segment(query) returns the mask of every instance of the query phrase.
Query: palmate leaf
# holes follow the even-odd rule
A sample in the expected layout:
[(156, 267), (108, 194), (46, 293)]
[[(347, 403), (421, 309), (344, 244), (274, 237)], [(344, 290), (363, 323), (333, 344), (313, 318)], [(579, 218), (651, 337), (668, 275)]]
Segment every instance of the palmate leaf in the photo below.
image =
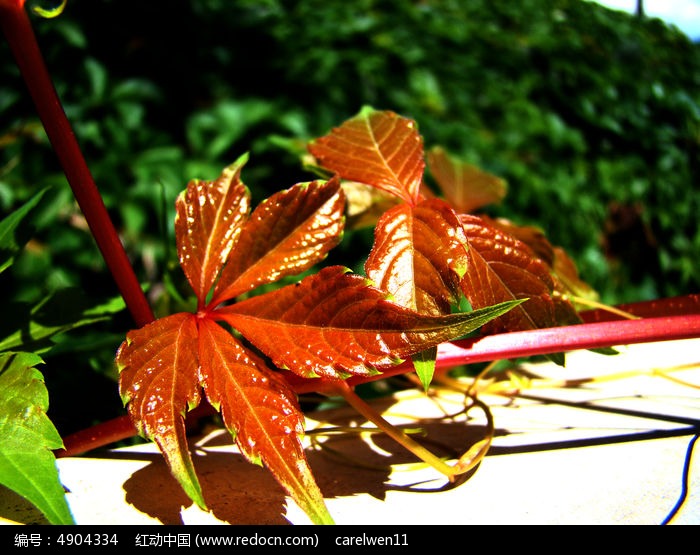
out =
[[(192, 181), (177, 201), (176, 232), (181, 265), (198, 298), (198, 312), (171, 315), (130, 333), (117, 352), (121, 395), (141, 434), (156, 441), (176, 478), (193, 501), (204, 508), (205, 502), (188, 449), (184, 423), (186, 412), (200, 403), (202, 390), (211, 404), (217, 407), (243, 454), (252, 462), (262, 462), (315, 523), (333, 522), (306, 461), (302, 445), (303, 417), (290, 386), (279, 379), (247, 345), (266, 355), (278, 369), (288, 369), (303, 377), (322, 376), (329, 378), (374, 374), (412, 355), (428, 363), (440, 343), (466, 335), (522, 302), (515, 300), (465, 314), (445, 314), (464, 268), (464, 238), (458, 236), (462, 229), (454, 211), (439, 199), (414, 204), (407, 214), (405, 232), (421, 228), (421, 238), (412, 238), (411, 255), (427, 256), (437, 283), (421, 282), (421, 300), (406, 306), (387, 300), (387, 293), (370, 284), (367, 279), (338, 266), (324, 269), (298, 283), (241, 300), (242, 293), (305, 270), (320, 261), (339, 240), (343, 231), (345, 198), (338, 179), (300, 183), (265, 200), (249, 215), (249, 194), (239, 176), (244, 157), (213, 181)], [(372, 272), (399, 275), (391, 262), (377, 260)], [(416, 311), (431, 304), (436, 307), (435, 314)], [(217, 321), (234, 328), (236, 336), (223, 329)], [(415, 182), (406, 191), (418, 191)]]
[(425, 165), (423, 154), (423, 141), (414, 121), (400, 116), (390, 111), (378, 111), (366, 106), (358, 114), (324, 136), (308, 144), (308, 150), (318, 161), (320, 165), (340, 175), (343, 179), (367, 184), (396, 196), (410, 204), (416, 204), (420, 197), (420, 191)]
[[(421, 310), (440, 311), (454, 298), (448, 278), (444, 284), (421, 285), (438, 276), (450, 276), (449, 272), (434, 270), (458, 262), (453, 268), (463, 275), (461, 289), (473, 307), (480, 308), (508, 300), (529, 298), (528, 302), (486, 326), (483, 333), (526, 330), (580, 321), (573, 306), (560, 295), (560, 282), (555, 277), (553, 248), (549, 259), (545, 258), (546, 253), (532, 251), (539, 248), (552, 249), (543, 236), (531, 234), (533, 248), (487, 218), (463, 215), (464, 230), (456, 231), (452, 223), (447, 234), (435, 222), (434, 241), (423, 237), (432, 225), (422, 226), (421, 234), (412, 232), (411, 225), (418, 223), (409, 207), (420, 205), (420, 192), (414, 188), (420, 180), (416, 172), (424, 166), (412, 163), (423, 156), (422, 140), (404, 164), (415, 172), (403, 172), (395, 154), (399, 150), (390, 146), (404, 144), (411, 128), (418, 135), (417, 129), (403, 121), (398, 126), (396, 113), (366, 109), (325, 136), (310, 143), (308, 149), (322, 167), (335, 172), (342, 179), (362, 182), (401, 198), (405, 203), (387, 211), (378, 222), (373, 248), (366, 266), (367, 273), (381, 288), (396, 296), (398, 302)], [(459, 212), (499, 201), (506, 193), (505, 181), (451, 158), (443, 149), (435, 148), (428, 153), (429, 167), (450, 204)], [(416, 264), (426, 254), (431, 271), (418, 273)], [(459, 244), (465, 232), (468, 246), (462, 256)], [(392, 164), (378, 164), (377, 160), (391, 160)], [(438, 248), (439, 242), (445, 242), (445, 249)]]
[(303, 377), (322, 377), (340, 379), (353, 375), (374, 375), (381, 370), (397, 364), (401, 359), (470, 333), (523, 301), (515, 300), (467, 313), (440, 315), (423, 314), (387, 300), (387, 294), (374, 286), (366, 279), (338, 265), (325, 268), (294, 285), (241, 301), (217, 311), (217, 315), (240, 332), (280, 368), (287, 369)]
[(63, 443), (59, 434), (47, 416), (48, 396), (42, 375), (35, 367), (43, 361), (36, 354), (23, 352), (11, 353), (0, 353), (0, 483), (14, 491), (35, 505), (52, 524), (74, 524), (74, 520), (67, 502), (64, 490), (60, 482), (53, 449), (63, 448)]

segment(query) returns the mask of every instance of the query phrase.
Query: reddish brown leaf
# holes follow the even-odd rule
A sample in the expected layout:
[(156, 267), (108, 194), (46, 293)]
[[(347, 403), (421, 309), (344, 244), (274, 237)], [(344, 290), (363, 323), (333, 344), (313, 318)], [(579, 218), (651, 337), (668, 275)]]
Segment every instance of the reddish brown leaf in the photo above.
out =
[(342, 236), (343, 226), (344, 198), (338, 178), (325, 181), (298, 184), (287, 190), (274, 194), (257, 207), (244, 227), (216, 286), (211, 305), (216, 305), (261, 285), (274, 282), (285, 276), (298, 274), (322, 260), (331, 248), (337, 245)]
[(530, 226), (519, 226), (506, 219), (490, 219), (485, 216), (481, 216), (486, 222), (504, 231), (524, 243), (533, 250), (534, 255), (538, 257), (548, 267), (554, 283), (556, 318), (557, 325), (568, 325), (582, 322), (575, 308), (575, 305), (566, 298), (572, 295), (589, 300), (597, 300), (598, 295), (592, 287), (580, 279), (575, 263), (562, 248), (553, 246), (540, 229)]
[(445, 199), (460, 213), (470, 213), (486, 205), (500, 203), (505, 196), (507, 191), (506, 181), (471, 164), (458, 160), (451, 156), (442, 147), (434, 147), (427, 152), (428, 168), (438, 184)]
[(205, 318), (200, 321), (200, 337), (199, 352), (202, 384), (209, 401), (213, 406), (220, 409), (224, 423), (233, 436), (240, 450), (249, 461), (256, 463), (262, 461), (288, 493), (315, 523), (329, 523), (330, 518), (321, 493), (314, 479), (306, 459), (301, 441), (304, 431), (304, 417), (298, 405), (295, 393), (287, 383), (272, 372), (261, 359), (245, 348), (226, 331), (213, 321)]
[(224, 170), (218, 179), (211, 181), (194, 180), (189, 183), (187, 189), (177, 198), (175, 225), (178, 253), (181, 266), (198, 299), (201, 306), (225, 263), (247, 217), (250, 207), (249, 192), (240, 180), (240, 172), (247, 158), (243, 157)]
[(375, 242), (365, 265), (366, 274), (379, 288), (391, 294), (394, 301), (403, 306), (428, 314), (448, 314), (451, 310), (451, 305), (458, 302), (460, 280), (466, 270), (466, 238), (459, 218), (448, 204), (440, 199), (431, 199), (414, 206), (402, 204), (389, 210), (380, 218), (375, 229)]
[(129, 332), (117, 352), (116, 361), (120, 371), (119, 380), (120, 393), (131, 418), (141, 435), (155, 441), (163, 454), (173, 474), (191, 498), (201, 507), (205, 505), (187, 446), (184, 419), (187, 410), (197, 406), (201, 399), (198, 375), (198, 334), (195, 314), (179, 313), (158, 320), (142, 328)]
[(485, 222), (501, 230), (514, 237), (525, 244), (532, 249), (533, 253), (552, 269), (554, 261), (554, 248), (541, 229), (533, 226), (524, 226), (518, 225), (504, 218), (492, 219), (485, 215), (479, 215)]
[(386, 300), (386, 293), (368, 284), (367, 280), (341, 267), (327, 267), (298, 283), (221, 308), (216, 313), (271, 359), (276, 366), (288, 369), (304, 377), (322, 376), (332, 378), (343, 378), (349, 375), (375, 375), (377, 370), (396, 364), (398, 360), (469, 333), (511, 308), (513, 304), (499, 305), (475, 312), (437, 316), (425, 315)]
[(321, 166), (336, 173), (344, 180), (356, 181), (370, 185), (396, 196), (411, 204), (415, 204), (419, 199), (425, 164), (423, 157), (423, 142), (414, 121), (400, 116), (390, 111), (379, 111), (369, 108), (363, 108), (358, 114), (324, 136), (310, 143), (308, 149)]
[(513, 299), (529, 298), (527, 302), (487, 325), (484, 333), (516, 331), (549, 327), (557, 325), (559, 298), (554, 297), (555, 283), (546, 264), (539, 259), (527, 245), (504, 231), (488, 223), (483, 218), (473, 215), (460, 215), (469, 244), (468, 254), (469, 264), (468, 270), (461, 283), (463, 292), (474, 308), (478, 308)]

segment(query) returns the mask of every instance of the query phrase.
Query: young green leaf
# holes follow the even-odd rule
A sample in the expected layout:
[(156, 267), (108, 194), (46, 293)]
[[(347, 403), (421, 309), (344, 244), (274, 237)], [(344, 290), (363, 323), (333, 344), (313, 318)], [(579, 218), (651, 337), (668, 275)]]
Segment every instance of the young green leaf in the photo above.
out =
[(0, 353), (0, 483), (14, 491), (34, 504), (52, 524), (75, 524), (63, 490), (52, 450), (63, 447), (61, 437), (47, 416), (48, 404), (48, 395), (42, 375), (35, 367), (43, 362), (34, 352)]
[(389, 111), (378, 111), (365, 106), (355, 117), (348, 120), (325, 136), (317, 139), (308, 145), (308, 150), (319, 162), (321, 166), (336, 173), (343, 179), (368, 184), (398, 197), (410, 204), (416, 204), (420, 198), (420, 192), (425, 164), (423, 156), (423, 141), (414, 121)]

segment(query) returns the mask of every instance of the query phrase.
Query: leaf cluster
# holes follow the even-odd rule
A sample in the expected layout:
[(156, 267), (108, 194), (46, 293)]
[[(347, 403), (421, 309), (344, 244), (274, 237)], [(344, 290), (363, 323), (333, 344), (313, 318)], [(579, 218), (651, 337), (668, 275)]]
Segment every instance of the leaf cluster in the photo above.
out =
[[(206, 507), (187, 445), (185, 414), (206, 399), (218, 412), (247, 460), (264, 464), (314, 523), (332, 523), (302, 449), (303, 417), (292, 387), (283, 377), (284, 370), (319, 382), (315, 389), (333, 394), (349, 376), (372, 376), (411, 356), (426, 390), (432, 379), (439, 344), (480, 330), (484, 334), (532, 329), (580, 322), (563, 284), (556, 276), (554, 250), (542, 235), (532, 236), (514, 226), (467, 212), (502, 199), (506, 185), (495, 177), (453, 159), (438, 148), (427, 158), (451, 202), (427, 193), (424, 187), (425, 161), (423, 142), (415, 122), (396, 114), (366, 107), (355, 117), (307, 146), (317, 168), (331, 173), (328, 179), (299, 183), (268, 198), (252, 210), (250, 194), (240, 177), (247, 155), (225, 169), (215, 181), (193, 180), (177, 199), (175, 224), (179, 261), (197, 300), (196, 311), (171, 314), (128, 334), (117, 354), (122, 397), (141, 435), (156, 441), (172, 472), (193, 501)], [(379, 211), (374, 229), (375, 242), (365, 264), (366, 278), (338, 265), (327, 266), (297, 282), (259, 294), (247, 295), (262, 286), (313, 268), (341, 241), (345, 222), (346, 200), (344, 187), (374, 189), (394, 206)], [(528, 238), (548, 253), (546, 261), (516, 235)], [(364, 212), (377, 213), (376, 204), (364, 203)], [(459, 310), (461, 297), (468, 299), (470, 310)]]
[[(168, 2), (173, 25), (157, 25), (165, 3), (137, 4), (141, 18), (134, 22), (135, 2), (103, 3), (130, 25), (98, 25), (104, 7), (75, 0), (75, 13), (38, 28), (59, 88), (110, 209), (161, 319), (146, 330), (131, 332), (118, 357), (122, 395), (142, 433), (156, 440), (189, 496), (203, 506), (182, 426), (183, 415), (205, 399), (216, 407), (243, 452), (252, 462), (263, 462), (316, 522), (331, 521), (301, 450), (302, 418), (288, 374), (325, 384), (342, 383), (347, 376), (368, 376), (410, 357), (425, 387), (431, 380), (436, 344), (470, 333), (493, 333), (579, 322), (568, 295), (591, 295), (566, 252), (572, 253), (609, 299), (654, 297), (698, 289), (693, 259), (700, 239), (695, 221), (699, 198), (693, 188), (698, 146), (698, 46), (656, 21), (637, 21), (578, 2), (529, 0), (520, 6), (490, 2), (422, 4), (362, 1), (362, 8), (306, 0), (293, 6), (278, 2)], [(23, 427), (7, 428), (5, 485), (22, 492), (56, 522), (68, 521), (49, 453), (61, 439), (44, 419), (47, 405), (35, 353), (92, 352), (90, 365), (105, 374), (125, 326), (122, 301), (104, 300), (112, 280), (93, 251), (91, 235), (65, 184), (19, 79), (8, 64), (2, 67), (0, 204), (8, 216), (0, 225), (0, 279), (12, 302), (4, 308), (23, 316), (1, 330), (2, 379), (9, 380), (3, 407), (21, 399), (37, 439), (33, 453), (49, 480), (26, 489), (26, 471), (10, 471), (25, 454), (17, 446)], [(321, 179), (276, 192), (297, 171), (296, 147), (361, 104), (388, 105), (412, 118), (366, 109), (308, 147)], [(197, 180), (173, 203), (188, 175), (216, 175), (244, 143), (262, 163), (246, 170), (256, 185), (249, 191), (240, 177), (245, 157), (213, 179)], [(316, 264), (343, 248), (342, 233), (367, 237), (367, 248), (342, 250), (344, 264), (312, 273)], [(626, 248), (622, 216), (632, 213), (647, 240), (639, 250)], [(541, 226), (568, 246), (566, 250), (550, 245), (540, 228), (517, 226), (502, 217), (518, 214)], [(432, 144), (447, 145), (458, 157), (436, 147), (424, 153), (415, 120)], [(162, 60), (167, 56), (192, 69), (188, 80)], [(603, 253), (624, 264), (603, 264)], [(256, 75), (256, 79), (227, 79), (231, 75)], [(29, 212), (37, 229), (25, 229)], [(512, 194), (502, 203), (507, 179)], [(36, 194), (35, 184), (54, 186)]]

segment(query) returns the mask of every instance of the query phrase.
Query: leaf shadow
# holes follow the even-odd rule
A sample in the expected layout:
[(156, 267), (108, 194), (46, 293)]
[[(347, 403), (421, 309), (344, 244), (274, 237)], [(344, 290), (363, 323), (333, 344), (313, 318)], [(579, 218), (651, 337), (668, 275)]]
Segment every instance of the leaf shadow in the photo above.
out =
[[(241, 454), (228, 452), (204, 451), (197, 449), (193, 456), (194, 464), (209, 511), (220, 521), (239, 525), (274, 525), (291, 524), (283, 517), (285, 498), (284, 492), (267, 470), (249, 463)], [(192, 502), (171, 474), (161, 454), (154, 454), (151, 463), (131, 474), (122, 487), (126, 494), (125, 500), (136, 509), (158, 520), (165, 525), (185, 525), (180, 509), (192, 506)]]
[[(479, 465), (452, 483), (436, 470), (419, 462), (416, 456), (383, 433), (367, 431), (358, 434), (359, 427), (368, 424), (352, 408), (345, 406), (310, 414), (316, 417), (322, 414), (322, 421), (311, 420), (313, 426), (307, 430), (307, 459), (325, 499), (332, 499), (368, 495), (380, 501), (386, 500), (388, 492), (399, 491), (421, 494), (436, 493), (459, 487), (473, 476)], [(194, 465), (212, 516), (223, 522), (246, 525), (288, 524), (285, 493), (268, 470), (251, 464), (233, 447), (230, 434), (225, 429), (218, 429), (196, 442), (192, 439)], [(123, 486), (127, 501), (137, 509), (166, 524), (184, 524), (180, 508), (193, 505), (173, 477), (160, 454), (110, 452), (109, 457), (150, 460), (147, 466), (133, 473)], [(520, 442), (516, 445), (492, 446), (487, 456), (510, 455), (684, 435), (697, 430), (697, 420), (647, 412), (571, 403), (576, 410), (586, 409), (673, 423), (672, 429), (659, 429), (653, 425), (646, 429), (606, 429), (604, 434), (548, 440), (543, 442)], [(414, 418), (410, 421), (411, 437), (439, 456), (454, 459), (485, 438), (486, 426), (479, 418), (472, 419), (459, 412), (435, 417)], [(392, 411), (396, 398), (372, 400), (373, 407), (382, 414)], [(502, 427), (494, 431), (494, 438), (522, 434), (519, 430)], [(537, 398), (539, 402), (567, 406), (566, 401)]]
[[(368, 495), (384, 501), (391, 490), (425, 493), (450, 489), (464, 482), (473, 472), (452, 483), (436, 471), (426, 481), (413, 484), (392, 483), (391, 475), (397, 465), (416, 463), (418, 459), (395, 441), (382, 433), (363, 435), (348, 430), (358, 416), (351, 408), (324, 413), (324, 427), (344, 428), (344, 433), (324, 433), (322, 441), (314, 441), (306, 451), (308, 461), (318, 485), (326, 499), (349, 497), (360, 494)], [(267, 469), (250, 463), (233, 447), (230, 433), (222, 429), (208, 435), (192, 447), (193, 462), (209, 510), (217, 520), (236, 525), (290, 525), (290, 521), (285, 517), (287, 498), (284, 491)], [(172, 476), (162, 456), (156, 454), (111, 452), (108, 458), (148, 459), (150, 463), (131, 474), (123, 485), (127, 502), (136, 509), (167, 525), (183, 525), (182, 507), (190, 507), (192, 502)], [(457, 456), (483, 438), (484, 430), (482, 426), (455, 425), (455, 422), (426, 419), (416, 421), (410, 428), (421, 428), (421, 437), (413, 437), (440, 455)], [(395, 401), (387, 401), (374, 404), (381, 411)], [(313, 430), (306, 437), (315, 436), (318, 430)]]

